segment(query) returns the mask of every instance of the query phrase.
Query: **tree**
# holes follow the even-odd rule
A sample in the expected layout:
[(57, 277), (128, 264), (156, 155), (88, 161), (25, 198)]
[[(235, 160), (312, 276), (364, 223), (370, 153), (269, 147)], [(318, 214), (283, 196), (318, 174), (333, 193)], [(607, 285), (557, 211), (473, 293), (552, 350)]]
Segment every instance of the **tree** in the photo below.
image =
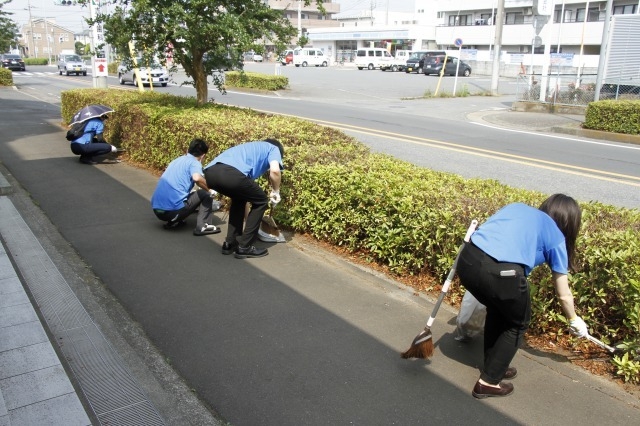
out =
[[(283, 50), (297, 32), (280, 10), (271, 9), (264, 0), (119, 0), (114, 12), (108, 15), (99, 13), (89, 24), (103, 23), (106, 41), (127, 57), (131, 56), (127, 43), (133, 42), (135, 51), (142, 53), (143, 61), (150, 61), (156, 58), (164, 62), (169, 55), (174, 64), (182, 65), (186, 74), (194, 80), (184, 83), (195, 85), (198, 105), (207, 102), (208, 86), (207, 76), (217, 69), (230, 69), (241, 66), (241, 53), (250, 50), (259, 50), (258, 46), (268, 40), (275, 45), (277, 51)], [(222, 77), (214, 73), (214, 84), (224, 93)], [(318, 8), (323, 11), (322, 0), (317, 0)], [(312, 0), (304, 0), (305, 5), (309, 5)]]
[(18, 28), (15, 22), (8, 17), (13, 13), (3, 11), (2, 8), (5, 5), (11, 2), (11, 0), (0, 0), (0, 52), (4, 52), (9, 51), (12, 45), (18, 46), (17, 40)]

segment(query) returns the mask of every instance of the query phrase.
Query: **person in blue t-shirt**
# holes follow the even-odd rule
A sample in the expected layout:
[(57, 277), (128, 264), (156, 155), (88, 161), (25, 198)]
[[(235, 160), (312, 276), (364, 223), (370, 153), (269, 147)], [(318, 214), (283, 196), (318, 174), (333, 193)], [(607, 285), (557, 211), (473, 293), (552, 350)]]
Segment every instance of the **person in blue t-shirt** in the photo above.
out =
[(98, 164), (94, 157), (113, 153), (117, 153), (118, 149), (114, 146), (107, 143), (104, 139), (104, 121), (109, 116), (105, 113), (104, 115), (94, 118), (88, 120), (84, 128), (84, 132), (81, 137), (72, 141), (70, 146), (72, 153), (80, 156), (79, 161), (84, 164)]
[[(220, 203), (213, 198), (218, 195), (215, 191), (209, 188), (204, 177), (201, 161), (208, 150), (208, 146), (202, 139), (195, 139), (189, 144), (188, 153), (172, 161), (162, 175), (151, 198), (152, 209), (159, 219), (167, 222), (164, 229), (169, 229), (183, 225), (185, 219), (200, 206), (193, 235), (199, 236), (219, 233), (220, 229), (211, 223), (212, 213), (220, 207)], [(197, 184), (201, 189), (191, 191)]]
[(574, 336), (583, 337), (589, 333), (585, 322), (576, 315), (573, 298), (567, 276), (569, 269), (575, 269), (575, 244), (581, 221), (581, 211), (577, 202), (572, 198), (563, 194), (554, 194), (544, 201), (538, 209), (521, 203), (507, 205), (490, 217), (471, 237), (470, 243), (465, 245), (458, 260), (457, 272), (463, 286), (487, 308), (484, 333), (484, 363), (480, 377), (472, 391), (472, 395), (477, 398), (510, 395), (513, 391), (513, 384), (501, 380), (514, 378), (518, 371), (510, 365), (523, 339), (531, 319), (531, 304), (527, 277), (533, 268), (542, 263), (547, 263), (551, 270), (557, 296)]
[[(264, 248), (257, 248), (252, 245), (257, 237), (261, 222), (269, 202), (275, 206), (281, 199), (280, 195), (281, 173), (283, 169), (283, 160), (284, 150), (282, 145), (277, 139), (266, 139), (262, 141), (255, 141), (243, 143), (225, 150), (205, 167), (205, 176), (208, 185), (217, 191), (231, 198), (227, 236), (222, 247), (222, 253), (227, 255), (234, 253), (236, 258), (252, 258), (265, 256), (269, 252)], [(269, 198), (255, 181), (267, 171), (271, 189)], [(245, 222), (245, 206), (250, 202), (251, 208)]]

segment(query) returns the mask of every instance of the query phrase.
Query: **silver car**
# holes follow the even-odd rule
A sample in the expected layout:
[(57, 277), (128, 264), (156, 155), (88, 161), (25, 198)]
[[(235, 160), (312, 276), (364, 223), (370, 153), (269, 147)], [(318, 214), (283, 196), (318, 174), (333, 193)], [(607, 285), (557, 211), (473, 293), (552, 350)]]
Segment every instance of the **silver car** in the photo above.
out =
[(82, 59), (79, 55), (75, 54), (61, 54), (58, 61), (57, 66), (60, 76), (64, 73), (68, 76), (72, 74), (79, 75), (81, 74), (85, 76), (87, 75), (87, 67)]
[[(142, 66), (137, 69), (142, 85), (148, 85), (153, 84), (154, 86), (161, 85), (162, 87), (166, 87), (170, 78), (169, 74), (166, 68), (155, 62), (151, 67), (146, 67)], [(137, 86), (138, 82), (135, 71), (129, 68), (127, 64), (121, 63), (118, 68), (118, 76), (120, 84), (124, 85), (129, 82)], [(135, 63), (141, 64), (142, 59), (138, 58)]]

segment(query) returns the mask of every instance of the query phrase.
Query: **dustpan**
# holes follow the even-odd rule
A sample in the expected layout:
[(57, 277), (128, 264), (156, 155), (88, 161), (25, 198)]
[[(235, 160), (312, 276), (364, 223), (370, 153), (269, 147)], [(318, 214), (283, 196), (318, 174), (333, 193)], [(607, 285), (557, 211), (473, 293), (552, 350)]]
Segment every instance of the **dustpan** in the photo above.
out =
[(284, 236), (278, 227), (273, 218), (273, 213), (274, 205), (270, 203), (270, 210), (268, 216), (263, 216), (260, 227), (258, 233), (258, 237), (261, 241), (266, 242), (278, 243), (281, 242), (286, 242)]

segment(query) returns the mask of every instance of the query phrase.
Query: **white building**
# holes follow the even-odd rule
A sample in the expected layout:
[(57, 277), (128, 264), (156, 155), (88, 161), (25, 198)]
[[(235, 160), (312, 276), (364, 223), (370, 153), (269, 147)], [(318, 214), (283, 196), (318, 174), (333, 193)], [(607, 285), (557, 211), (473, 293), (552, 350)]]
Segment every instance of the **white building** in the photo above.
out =
[[(392, 53), (397, 49), (420, 50), (426, 49), (443, 50), (460, 50), (461, 60), (486, 62), (485, 72), (489, 69), (495, 42), (496, 18), (498, 0), (416, 0), (414, 14), (388, 25), (381, 25), (382, 18), (374, 12), (374, 26), (364, 24), (367, 19), (359, 19), (357, 27), (347, 26), (347, 21), (339, 28), (314, 28), (309, 30), (308, 35), (314, 47), (322, 49), (336, 59), (342, 54), (363, 47), (391, 47)], [(501, 61), (512, 66), (508, 74), (523, 68), (530, 70), (540, 67), (544, 60), (543, 55), (546, 43), (550, 46), (550, 51), (563, 66), (593, 70), (597, 67), (603, 34), (607, 1), (563, 0), (553, 0), (554, 7), (547, 24), (543, 25), (545, 18), (534, 14), (537, 0), (505, 0), (501, 49)], [(638, 0), (613, 0), (612, 16), (638, 13)], [(474, 66), (474, 72), (483, 73), (483, 66)], [(456, 44), (456, 40), (463, 43), (459, 48)]]

